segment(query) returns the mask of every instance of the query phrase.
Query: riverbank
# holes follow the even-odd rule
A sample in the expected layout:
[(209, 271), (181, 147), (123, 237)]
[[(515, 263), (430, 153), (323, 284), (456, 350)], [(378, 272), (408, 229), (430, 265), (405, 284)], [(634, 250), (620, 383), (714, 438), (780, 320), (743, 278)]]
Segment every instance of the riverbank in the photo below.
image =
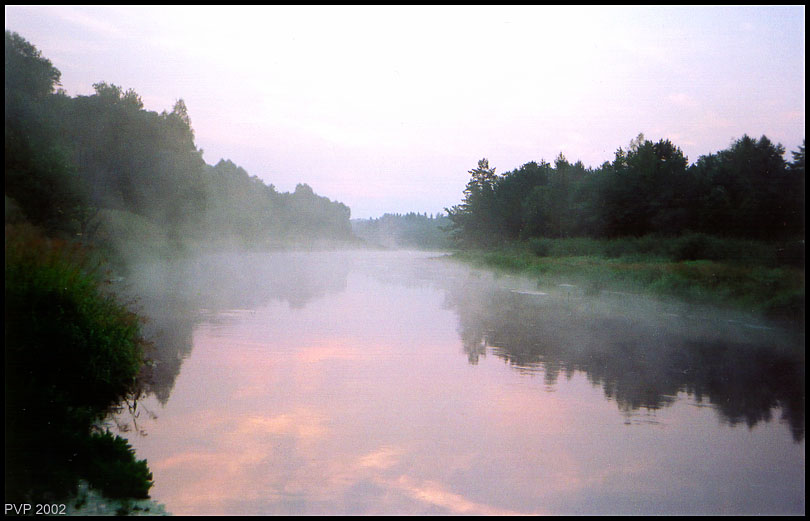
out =
[(5, 356), (6, 370), (5, 393), (6, 476), (5, 495), (7, 504), (56, 504), (75, 493), (81, 479), (109, 497), (147, 499), (153, 478), (145, 460), (139, 460), (126, 440), (99, 425), (118, 405), (138, 395), (140, 377), (146, 362), (145, 349), (148, 344), (141, 334), (141, 320), (108, 289), (104, 274), (89, 258), (87, 250), (78, 244), (47, 237), (34, 227), (6, 225), (5, 246)]
[(578, 287), (585, 295), (597, 295), (604, 291), (619, 291), (643, 294), (663, 298), (674, 298), (693, 303), (734, 308), (774, 319), (803, 325), (805, 309), (804, 244), (792, 248), (797, 251), (785, 252), (784, 244), (716, 239), (708, 236), (696, 235), (676, 239), (644, 238), (615, 240), (567, 239), (545, 239), (516, 243), (494, 250), (471, 250), (455, 252), (452, 257), (472, 265), (512, 273), (518, 273), (537, 279), (539, 285), (571, 284)]
[(116, 515), (139, 516), (168, 516), (172, 514), (167, 512), (165, 506), (150, 499), (113, 499), (105, 497), (102, 493), (91, 487), (86, 481), (80, 480), (78, 487), (78, 492), (65, 505), (65, 514), (75, 516), (107, 516)]

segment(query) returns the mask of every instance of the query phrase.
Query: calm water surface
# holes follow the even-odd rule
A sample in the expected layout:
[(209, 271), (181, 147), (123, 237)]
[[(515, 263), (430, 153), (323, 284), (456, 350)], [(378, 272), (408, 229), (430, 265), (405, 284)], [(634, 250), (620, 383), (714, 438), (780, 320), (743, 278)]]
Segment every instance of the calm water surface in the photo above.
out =
[(119, 419), (140, 458), (146, 458), (154, 475), (153, 498), (175, 514), (725, 514), (805, 513), (804, 370), (803, 339), (774, 327), (735, 316), (713, 316), (704, 311), (650, 302), (625, 294), (584, 295), (576, 286), (541, 287), (534, 282), (476, 272), (426, 253), (393, 252), (212, 255), (191, 262), (146, 266), (128, 280), (138, 292), (157, 360), (148, 396), (139, 402), (135, 419), (124, 413)]

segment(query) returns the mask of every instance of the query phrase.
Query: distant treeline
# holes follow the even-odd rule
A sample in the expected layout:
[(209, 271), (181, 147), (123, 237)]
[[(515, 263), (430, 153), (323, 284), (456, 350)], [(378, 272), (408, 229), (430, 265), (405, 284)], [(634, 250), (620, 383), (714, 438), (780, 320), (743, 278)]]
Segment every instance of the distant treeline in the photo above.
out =
[(351, 221), (353, 233), (359, 238), (371, 243), (387, 247), (392, 247), (426, 249), (445, 249), (452, 246), (447, 229), (451, 223), (447, 216), (441, 213), (432, 215), (410, 212), (404, 215), (386, 213), (382, 217), (374, 219), (355, 219)]
[(343, 239), (351, 236), (349, 207), (316, 195), (308, 185), (299, 184), (293, 193), (281, 193), (226, 159), (212, 166), (206, 164), (196, 144), (185, 102), (178, 100), (171, 111), (159, 113), (145, 110), (138, 93), (102, 82), (95, 84), (95, 95), (70, 97), (58, 87), (61, 74), (37, 49), (18, 34), (5, 31), (5, 175), (6, 221), (25, 220), (45, 229), (49, 235), (91, 238), (111, 222), (142, 224), (133, 235), (155, 231), (164, 234), (167, 243), (179, 244), (185, 241), (230, 240), (238, 243), (285, 242), (318, 238)]
[(597, 168), (586, 168), (581, 161), (571, 164), (561, 153), (552, 165), (544, 161), (528, 163), (504, 175), (497, 175), (486, 159), (481, 160), (471, 174), (462, 203), (447, 210), (454, 240), (464, 247), (495, 247), (511, 241), (538, 238), (588, 237), (597, 238), (641, 237), (646, 235), (677, 236), (689, 233), (700, 233), (715, 236), (768, 240), (804, 239), (805, 169), (804, 141), (789, 163), (784, 159), (785, 149), (764, 136), (757, 140), (744, 135), (727, 149), (701, 157), (691, 165), (680, 149), (667, 139), (654, 143), (640, 135), (625, 150), (618, 148), (613, 162), (606, 162)]

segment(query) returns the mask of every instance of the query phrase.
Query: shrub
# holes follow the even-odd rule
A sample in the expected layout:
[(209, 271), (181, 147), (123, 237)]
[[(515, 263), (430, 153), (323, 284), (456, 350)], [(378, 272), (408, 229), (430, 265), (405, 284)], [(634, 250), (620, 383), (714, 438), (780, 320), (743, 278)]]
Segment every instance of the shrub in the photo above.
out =
[(139, 499), (148, 498), (148, 492), (152, 485), (152, 475), (147, 466), (146, 460), (136, 460), (134, 451), (125, 438), (106, 432), (91, 434), (84, 445), (85, 450), (79, 462), (82, 476), (95, 488), (103, 491), (106, 496), (112, 498), (134, 498)]
[(6, 300), (6, 364), (16, 368), (15, 388), (33, 396), (48, 394), (39, 405), (88, 411), (98, 418), (104, 414), (108, 406), (118, 403), (132, 390), (143, 360), (137, 317), (116, 301), (113, 296), (102, 294), (99, 280), (85, 264), (84, 252), (78, 247), (64, 242), (40, 238), (26, 233), (20, 234), (6, 230), (5, 294)]
[(6, 498), (16, 500), (65, 496), (74, 489), (78, 480), (75, 453), (89, 435), (94, 423), (105, 416), (111, 407), (121, 402), (136, 390), (136, 379), (143, 364), (143, 346), (137, 317), (102, 289), (99, 273), (88, 264), (86, 252), (79, 246), (63, 241), (46, 238), (30, 226), (6, 226), (5, 267), (6, 452), (14, 456), (7, 461)]

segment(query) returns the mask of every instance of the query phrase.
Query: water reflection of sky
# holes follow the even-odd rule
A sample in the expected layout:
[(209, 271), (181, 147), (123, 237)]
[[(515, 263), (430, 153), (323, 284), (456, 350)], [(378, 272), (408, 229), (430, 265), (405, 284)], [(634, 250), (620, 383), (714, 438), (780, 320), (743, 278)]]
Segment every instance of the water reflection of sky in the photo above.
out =
[(131, 437), (140, 458), (147, 458), (156, 482), (151, 495), (175, 514), (390, 514), (770, 513), (804, 513), (804, 442), (793, 441), (790, 431), (774, 421), (741, 428), (719, 421), (716, 411), (682, 391), (667, 407), (621, 411), (581, 370), (559, 376), (552, 387), (540, 369), (522, 374), (500, 356), (482, 357), (475, 366), (466, 361), (457, 309), (448, 305), (446, 292), (434, 284), (398, 284), (390, 269), (372, 276), (362, 270), (347, 273), (345, 291), (330, 292), (296, 307), (279, 300), (201, 321), (193, 330), (193, 347), (164, 406), (152, 398), (141, 404), (157, 414), (157, 421), (140, 420), (147, 437)]

